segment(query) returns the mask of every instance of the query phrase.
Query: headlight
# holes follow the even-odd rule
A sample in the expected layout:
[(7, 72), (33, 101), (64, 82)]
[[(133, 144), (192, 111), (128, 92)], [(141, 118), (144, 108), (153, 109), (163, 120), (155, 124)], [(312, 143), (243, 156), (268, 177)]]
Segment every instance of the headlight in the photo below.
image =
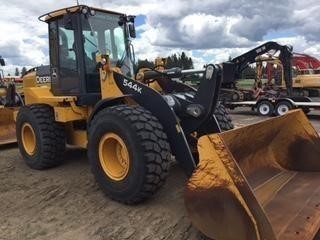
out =
[(206, 68), (205, 78), (208, 80), (210, 80), (211, 79), (214, 72), (214, 66), (212, 65), (208, 65)]
[(94, 9), (90, 9), (90, 15), (93, 16), (96, 14), (95, 10)]
[(201, 105), (197, 104), (193, 104), (189, 105), (186, 109), (186, 112), (190, 115), (194, 117), (198, 117), (202, 115), (203, 113), (203, 107)]
[(89, 10), (88, 7), (84, 7), (81, 9), (82, 13), (83, 15), (84, 13), (84, 15), (88, 13)]

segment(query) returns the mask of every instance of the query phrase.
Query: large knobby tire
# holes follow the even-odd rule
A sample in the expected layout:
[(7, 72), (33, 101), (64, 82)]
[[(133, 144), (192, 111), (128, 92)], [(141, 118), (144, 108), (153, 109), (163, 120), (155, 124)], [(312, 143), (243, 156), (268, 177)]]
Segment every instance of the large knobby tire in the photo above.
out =
[(24, 106), (20, 108), (17, 116), (16, 127), (17, 140), (20, 152), (27, 165), (31, 168), (40, 170), (56, 166), (62, 163), (65, 150), (65, 133), (63, 124), (56, 122), (54, 116), (54, 111), (50, 106), (42, 104), (33, 104), (35, 105)]
[(105, 193), (115, 200), (121, 202), (128, 204), (133, 204), (141, 202), (155, 193), (163, 184), (168, 174), (169, 162), (171, 156), (170, 147), (162, 126), (157, 119), (147, 110), (138, 106), (119, 105), (104, 109), (97, 114), (92, 121), (89, 128), (88, 155), (91, 164), (93, 173), (98, 183)]
[(218, 103), (214, 112), (214, 116), (215, 116), (217, 120), (221, 130), (224, 131), (230, 130), (234, 128), (234, 126), (232, 122), (232, 120), (227, 110), (223, 104)]

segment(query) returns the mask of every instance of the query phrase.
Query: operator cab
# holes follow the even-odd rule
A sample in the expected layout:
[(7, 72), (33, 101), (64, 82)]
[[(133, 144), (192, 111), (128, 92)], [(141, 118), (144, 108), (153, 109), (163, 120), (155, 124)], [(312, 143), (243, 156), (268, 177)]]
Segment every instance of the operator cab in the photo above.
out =
[(96, 61), (96, 56), (102, 54), (107, 54), (111, 62), (114, 66), (120, 67), (123, 73), (129, 76), (133, 76), (133, 68), (134, 56), (131, 52), (132, 46), (130, 41), (130, 37), (135, 37), (134, 22), (134, 16), (127, 16), (123, 14), (80, 5), (73, 7), (62, 9), (40, 16), (39, 19), (49, 24), (49, 40), (50, 62), (51, 90), (54, 95), (68, 95), (77, 96), (77, 105), (91, 105), (96, 103), (101, 97), (99, 70)]

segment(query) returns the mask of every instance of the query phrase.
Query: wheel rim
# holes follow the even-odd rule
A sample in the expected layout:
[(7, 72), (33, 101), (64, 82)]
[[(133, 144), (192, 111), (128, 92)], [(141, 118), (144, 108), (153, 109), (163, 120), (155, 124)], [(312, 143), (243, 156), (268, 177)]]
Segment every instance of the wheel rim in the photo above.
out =
[(34, 155), (36, 151), (36, 138), (35, 133), (32, 127), (29, 123), (24, 123), (22, 127), (21, 134), (22, 138), (22, 142), (24, 149), (28, 155)]
[(99, 159), (103, 170), (108, 177), (116, 181), (120, 181), (124, 179), (127, 175), (129, 171), (130, 162), (128, 150), (124, 142), (121, 137), (116, 134), (112, 133), (106, 133), (101, 139), (99, 145)]
[(266, 115), (269, 114), (270, 110), (270, 108), (268, 104), (261, 104), (259, 107), (259, 111), (262, 115)]
[(283, 115), (289, 111), (290, 110), (288, 106), (283, 104), (284, 105), (280, 104), (282, 105), (279, 105), (278, 109), (278, 113), (279, 115)]

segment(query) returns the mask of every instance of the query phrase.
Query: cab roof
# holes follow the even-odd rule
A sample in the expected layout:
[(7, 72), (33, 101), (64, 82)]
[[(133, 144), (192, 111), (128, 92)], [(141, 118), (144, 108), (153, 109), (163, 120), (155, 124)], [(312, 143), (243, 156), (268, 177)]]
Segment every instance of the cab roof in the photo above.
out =
[(75, 5), (77, 6), (73, 6), (56, 10), (42, 15), (38, 17), (39, 20), (47, 23), (54, 19), (58, 17), (63, 16), (68, 13), (72, 13), (81, 11), (82, 9), (86, 8), (89, 10), (93, 10), (101, 12), (109, 13), (119, 15), (124, 15), (124, 14), (117, 12), (104, 9), (97, 8), (95, 7), (91, 7), (84, 5)]

